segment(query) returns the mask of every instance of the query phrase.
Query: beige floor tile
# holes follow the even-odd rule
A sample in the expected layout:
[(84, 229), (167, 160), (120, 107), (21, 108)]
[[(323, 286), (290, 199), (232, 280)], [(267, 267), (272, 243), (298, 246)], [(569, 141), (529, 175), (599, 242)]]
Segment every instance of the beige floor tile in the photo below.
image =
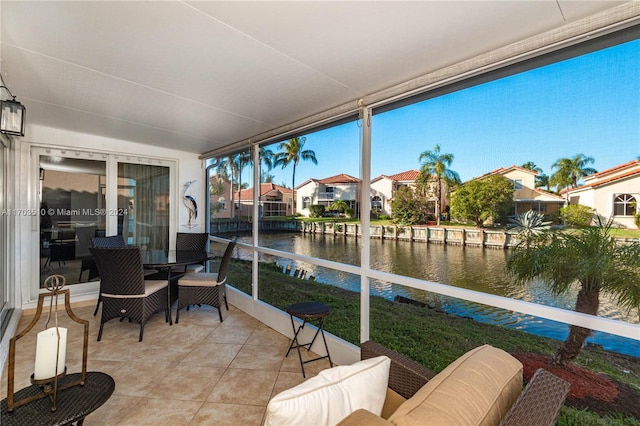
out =
[(205, 401), (225, 372), (225, 368), (207, 367), (203, 367), (188, 365), (180, 365), (171, 371), (147, 395), (148, 398), (169, 399), (175, 399), (189, 401)]
[(230, 365), (242, 347), (242, 345), (209, 343), (208, 342), (196, 346), (181, 362), (181, 364), (220, 367), (225, 368)]
[(244, 345), (240, 350), (230, 366), (232, 368), (237, 368), (261, 370), (279, 370), (282, 364), (283, 356), (285, 352), (282, 347), (272, 346), (260, 346)]
[(229, 316), (224, 319), (224, 324), (235, 325), (240, 325), (254, 329), (260, 325), (261, 323), (257, 320), (249, 315), (237, 309), (229, 312)]
[[(218, 309), (211, 306), (205, 305), (198, 307), (197, 305), (189, 306), (189, 311), (185, 308), (181, 309), (179, 315), (179, 321), (178, 325), (186, 323), (193, 324), (205, 325), (213, 327), (220, 325)], [(230, 314), (223, 306), (221, 310), (224, 322)], [(173, 311), (175, 320), (176, 308)]]
[(238, 404), (233, 404), (213, 403), (205, 402), (197, 413), (190, 424), (190, 426), (195, 426), (200, 425), (207, 426), (211, 425), (232, 426), (260, 425), (264, 416), (265, 408), (258, 406), (250, 406)]
[(264, 325), (259, 325), (253, 332), (246, 342), (247, 345), (262, 345), (277, 346), (282, 348), (286, 350), (290, 342), (290, 339), (276, 331)]
[(247, 340), (252, 333), (254, 329), (245, 325), (231, 325), (225, 322), (211, 332), (204, 340), (206, 342), (235, 344), (245, 344)]
[(114, 425), (116, 424), (129, 413), (135, 411), (135, 408), (143, 399), (139, 397), (131, 397), (112, 395), (110, 399), (105, 404), (85, 418), (84, 425), (86, 426), (109, 425)]
[(118, 425), (134, 426), (135, 425), (188, 425), (202, 405), (202, 402), (194, 401), (185, 401), (166, 399), (143, 398), (133, 411), (128, 412), (118, 421)]
[(119, 367), (115, 369), (106, 369), (104, 372), (112, 376), (116, 382), (115, 395), (144, 397), (156, 387), (169, 373), (173, 365), (158, 363), (145, 363), (141, 361), (137, 362), (124, 361), (119, 363)]
[(222, 376), (207, 399), (208, 402), (216, 402), (264, 406), (268, 403), (270, 396), (278, 375), (278, 371), (236, 369), (230, 368)]

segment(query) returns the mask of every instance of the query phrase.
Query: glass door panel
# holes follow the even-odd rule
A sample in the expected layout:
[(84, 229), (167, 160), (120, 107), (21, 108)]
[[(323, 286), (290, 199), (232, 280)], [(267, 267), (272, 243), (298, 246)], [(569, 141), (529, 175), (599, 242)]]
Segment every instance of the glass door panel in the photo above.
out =
[(57, 273), (65, 276), (67, 284), (74, 284), (98, 279), (97, 274), (92, 266), (89, 248), (93, 237), (104, 234), (106, 223), (105, 196), (103, 191), (106, 172), (106, 162), (88, 159), (68, 158), (50, 155), (39, 155), (40, 244), (40, 289), (47, 276)]
[(118, 234), (123, 236), (127, 244), (136, 245), (149, 249), (169, 250), (170, 184), (170, 168), (165, 166), (157, 166), (119, 162), (118, 167)]

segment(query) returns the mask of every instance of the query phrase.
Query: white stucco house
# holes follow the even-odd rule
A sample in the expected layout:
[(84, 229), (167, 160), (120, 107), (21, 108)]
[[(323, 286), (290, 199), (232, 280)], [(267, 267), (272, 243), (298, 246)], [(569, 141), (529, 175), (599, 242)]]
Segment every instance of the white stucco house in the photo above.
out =
[(637, 204), (640, 200), (640, 160), (634, 160), (582, 178), (585, 184), (567, 191), (570, 204), (580, 204), (588, 206), (596, 210), (597, 214), (605, 219), (611, 217), (617, 226), (632, 229), (638, 229), (635, 223), (634, 215), (638, 210)]
[(358, 214), (358, 201), (360, 194), (361, 180), (345, 173), (317, 180), (312, 178), (295, 187), (296, 207), (296, 212), (309, 217), (309, 205), (319, 204), (327, 206), (337, 200), (345, 200), (356, 212), (356, 217)]
[(383, 174), (371, 180), (370, 189), (371, 187), (371, 209), (379, 209), (380, 213), (391, 216), (392, 212), (391, 202), (396, 192), (399, 188), (407, 186), (411, 187), (415, 185), (415, 182), (419, 175), (419, 171), (415, 170), (409, 170), (389, 176)]

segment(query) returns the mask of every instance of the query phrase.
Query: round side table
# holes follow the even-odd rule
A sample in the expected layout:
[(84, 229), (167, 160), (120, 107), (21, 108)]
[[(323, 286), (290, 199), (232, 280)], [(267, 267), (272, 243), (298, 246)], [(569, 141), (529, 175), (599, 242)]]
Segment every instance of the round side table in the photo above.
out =
[[(290, 305), (285, 310), (290, 316), (294, 336), (288, 349), (286, 356), (287, 357), (292, 349), (296, 349), (298, 354), (303, 376), (306, 378), (304, 364), (315, 361), (321, 360), (327, 358), (331, 367), (333, 366), (323, 329), (324, 318), (330, 314), (330, 307), (324, 304), (317, 302), (303, 302)], [(322, 337), (327, 355), (304, 361), (303, 362), (300, 347), (306, 347), (309, 352), (319, 333)], [(303, 344), (299, 342), (298, 337), (299, 333), (303, 330), (305, 325), (312, 320), (318, 322), (317, 329), (312, 340), (308, 343)], [(304, 320), (301, 325), (296, 326), (294, 317)]]
[[(48, 397), (38, 399), (17, 407), (11, 413), (7, 412), (6, 399), (2, 400), (0, 407), (0, 422), (2, 426), (17, 425), (21, 426), (26, 425), (32, 426), (39, 425), (65, 425), (75, 423), (82, 426), (84, 418), (104, 404), (111, 396), (115, 388), (115, 383), (112, 377), (104, 373), (98, 372), (87, 372), (84, 385), (77, 385), (58, 392), (56, 400), (57, 409), (53, 413), (51, 409), (52, 403)], [(40, 386), (32, 385), (18, 391), (15, 394), (17, 401), (41, 392)], [(75, 373), (66, 376), (58, 382), (60, 386), (78, 380), (82, 373)]]

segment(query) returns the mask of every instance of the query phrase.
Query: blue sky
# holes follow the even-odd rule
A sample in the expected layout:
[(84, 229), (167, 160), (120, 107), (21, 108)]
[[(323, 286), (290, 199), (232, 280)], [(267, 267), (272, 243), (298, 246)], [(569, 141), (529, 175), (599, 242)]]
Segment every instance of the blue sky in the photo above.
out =
[[(553, 173), (551, 166), (557, 159), (582, 153), (596, 159), (592, 167), (599, 171), (624, 163), (640, 156), (640, 39), (627, 43), (460, 91), (374, 116), (372, 131), (372, 178), (382, 173), (388, 175), (419, 167), (418, 157), (424, 150), (431, 150), (439, 143), (442, 152), (453, 154), (455, 158), (451, 166), (465, 181), (495, 169), (533, 161), (548, 175)], [(322, 178), (342, 173), (360, 177), (360, 130), (355, 122), (307, 135), (306, 148), (314, 151), (318, 160), (318, 166), (302, 161), (296, 171), (296, 186), (311, 177)], [(291, 185), (292, 165), (285, 169), (273, 169), (274, 183)]]

